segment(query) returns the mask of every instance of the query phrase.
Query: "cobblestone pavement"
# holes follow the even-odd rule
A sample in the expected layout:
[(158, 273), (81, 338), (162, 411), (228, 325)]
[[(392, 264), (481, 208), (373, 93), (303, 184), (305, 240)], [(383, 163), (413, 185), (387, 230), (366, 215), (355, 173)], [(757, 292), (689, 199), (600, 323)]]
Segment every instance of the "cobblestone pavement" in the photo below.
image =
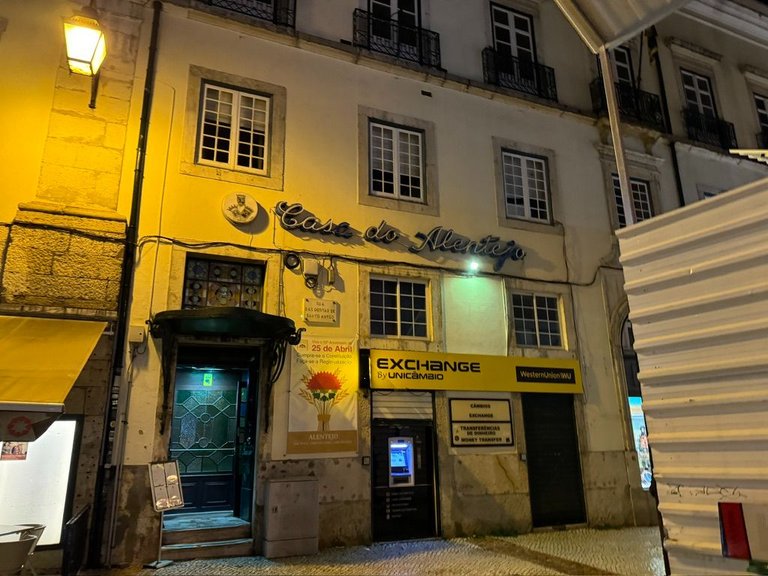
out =
[(629, 528), (616, 530), (580, 529), (540, 532), (514, 537), (461, 538), (446, 540), (426, 540), (377, 544), (369, 546), (327, 549), (317, 555), (268, 560), (260, 556), (176, 562), (167, 567), (155, 570), (146, 569), (135, 572), (136, 576), (227, 576), (252, 575), (275, 576), (312, 576), (331, 575), (354, 576), (487, 576), (530, 575), (595, 575), (618, 574), (630, 576), (664, 576), (664, 568), (658, 528)]

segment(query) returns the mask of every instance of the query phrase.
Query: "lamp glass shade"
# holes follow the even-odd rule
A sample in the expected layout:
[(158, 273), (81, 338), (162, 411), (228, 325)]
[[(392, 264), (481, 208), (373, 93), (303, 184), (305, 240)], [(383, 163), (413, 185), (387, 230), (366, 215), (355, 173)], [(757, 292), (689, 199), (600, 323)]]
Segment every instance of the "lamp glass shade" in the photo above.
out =
[(94, 76), (98, 71), (106, 55), (106, 45), (104, 35), (96, 19), (81, 15), (76, 15), (64, 21), (64, 26), (68, 65), (71, 72), (90, 76)]

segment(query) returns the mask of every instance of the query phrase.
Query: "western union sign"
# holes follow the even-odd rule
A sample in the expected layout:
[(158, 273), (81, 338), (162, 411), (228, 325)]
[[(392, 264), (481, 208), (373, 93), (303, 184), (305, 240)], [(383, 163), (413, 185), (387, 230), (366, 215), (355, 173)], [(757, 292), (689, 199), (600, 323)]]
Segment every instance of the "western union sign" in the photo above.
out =
[(579, 362), (575, 359), (533, 358), (382, 350), (370, 350), (370, 380), (372, 389), (389, 389), (520, 392), (583, 393)]

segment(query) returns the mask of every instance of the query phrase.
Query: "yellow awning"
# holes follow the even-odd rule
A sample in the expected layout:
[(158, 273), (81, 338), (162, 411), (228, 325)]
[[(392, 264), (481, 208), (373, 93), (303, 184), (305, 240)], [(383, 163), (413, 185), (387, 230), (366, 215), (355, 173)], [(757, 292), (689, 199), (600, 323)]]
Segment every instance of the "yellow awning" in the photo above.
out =
[(40, 318), (0, 316), (0, 411), (5, 403), (25, 403), (62, 404), (91, 354), (106, 326), (106, 322)]

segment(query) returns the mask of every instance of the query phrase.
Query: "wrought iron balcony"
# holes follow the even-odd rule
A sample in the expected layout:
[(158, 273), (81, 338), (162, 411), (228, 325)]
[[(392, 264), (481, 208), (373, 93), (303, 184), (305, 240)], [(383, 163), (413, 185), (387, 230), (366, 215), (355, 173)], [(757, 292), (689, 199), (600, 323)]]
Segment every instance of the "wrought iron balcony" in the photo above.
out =
[(271, 22), (277, 25), (283, 26), (291, 28), (295, 28), (295, 0), (202, 0), (207, 4), (256, 18), (262, 20)]
[(523, 59), (507, 54), (501, 53), (490, 47), (486, 47), (482, 53), (484, 77), (486, 82), (498, 86), (537, 96), (548, 100), (557, 101), (557, 94), (554, 69), (527, 59)]
[(353, 17), (353, 42), (355, 46), (391, 56), (403, 60), (434, 68), (440, 68), (441, 62), (439, 34), (420, 27), (402, 24), (395, 20), (378, 18), (374, 16), (369, 12), (361, 9), (355, 9)]
[[(657, 95), (640, 90), (623, 83), (615, 83), (615, 89), (620, 115), (623, 120), (643, 125), (661, 132), (665, 131), (665, 124), (660, 99)], [(590, 83), (590, 89), (593, 107), (593, 111), (597, 113), (603, 113), (607, 111), (607, 106), (602, 77), (598, 77)]]
[(768, 128), (764, 128), (759, 132), (757, 134), (757, 144), (760, 149), (768, 149)]
[(728, 149), (737, 147), (734, 126), (733, 124), (716, 117), (709, 116), (701, 113), (698, 109), (692, 108), (684, 108), (683, 113), (684, 121), (687, 129), (688, 137), (693, 140), (719, 147), (727, 150)]

